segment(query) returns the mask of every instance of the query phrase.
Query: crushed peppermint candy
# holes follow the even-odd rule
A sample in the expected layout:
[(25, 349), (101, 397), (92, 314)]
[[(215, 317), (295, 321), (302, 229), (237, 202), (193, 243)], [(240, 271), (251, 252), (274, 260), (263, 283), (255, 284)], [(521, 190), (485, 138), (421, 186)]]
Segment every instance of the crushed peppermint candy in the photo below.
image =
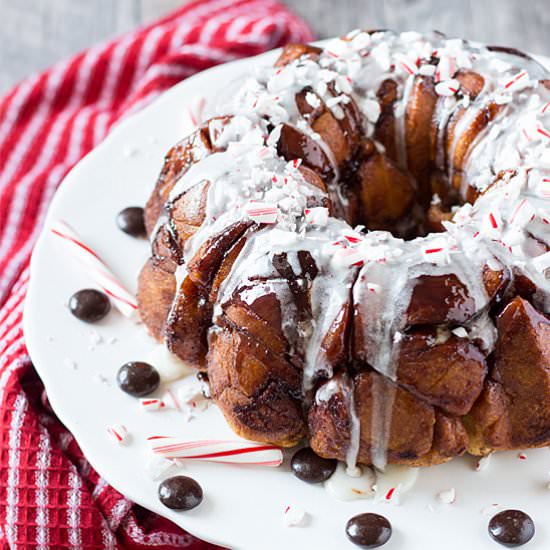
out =
[(326, 226), (328, 222), (329, 214), (328, 208), (322, 207), (316, 207), (304, 210), (305, 220), (307, 224), (316, 226), (321, 227)]
[(499, 211), (494, 209), (490, 209), (485, 216), (483, 223), (483, 228), (484, 232), (490, 236), (499, 236), (502, 231), (502, 221), (501, 216)]
[(436, 68), (434, 65), (428, 64), (424, 64), (419, 67), (418, 72), (420, 75), (425, 76), (432, 77), (434, 76), (436, 72)]
[(178, 460), (170, 459), (157, 455), (149, 455), (146, 462), (145, 467), (146, 472), (149, 478), (153, 480), (158, 480), (174, 470), (183, 466)]
[[(437, 66), (435, 73), (435, 79), (437, 83), (453, 80), (457, 68), (456, 61), (455, 57), (444, 55), (446, 56), (442, 56)], [(458, 81), (454, 80), (455, 81), (458, 85)]]
[(460, 88), (460, 84), (458, 80), (454, 79), (442, 81), (435, 85), (435, 90), (438, 95), (448, 97), (454, 96), (458, 92)]
[(302, 159), (297, 158), (292, 160), (287, 163), (287, 168), (291, 170), (292, 169), (297, 169), (301, 166), (302, 162)]
[(456, 336), (460, 338), (468, 338), (468, 334), (467, 330), (463, 327), (455, 327), (451, 332)]
[(414, 75), (418, 72), (418, 68), (416, 62), (412, 59), (406, 55), (402, 54), (395, 54), (395, 58), (397, 66), (401, 68), (406, 73), (410, 75)]
[(456, 492), (455, 488), (450, 488), (450, 489), (442, 491), (438, 494), (438, 499), (444, 504), (451, 504), (455, 502), (456, 500)]
[(124, 425), (120, 424), (115, 424), (107, 427), (107, 432), (113, 441), (120, 444), (126, 441), (129, 437), (129, 433), (127, 429)]
[(104, 339), (103, 338), (97, 331), (93, 330), (89, 332), (89, 349), (93, 351), (97, 345), (104, 343)]
[(536, 218), (536, 211), (527, 198), (523, 198), (517, 205), (514, 209), (510, 218), (509, 219), (509, 223), (522, 227), (524, 227)]
[(475, 470), (479, 472), (485, 471), (487, 470), (490, 464), (492, 458), (492, 454), (488, 454), (488, 455), (481, 457), (477, 462)]
[(305, 522), (307, 516), (307, 512), (301, 506), (293, 505), (287, 505), (284, 510), (283, 517), (283, 522), (285, 526), (289, 527), (302, 526)]
[(374, 99), (367, 98), (363, 101), (362, 105), (364, 114), (367, 119), (370, 123), (374, 124), (378, 121), (381, 112), (381, 108), (379, 102)]
[(318, 109), (321, 105), (321, 101), (319, 97), (315, 94), (311, 92), (307, 92), (305, 98), (306, 102), (314, 109)]
[(332, 262), (334, 266), (339, 267), (361, 267), (364, 263), (364, 256), (361, 251), (355, 248), (342, 248), (344, 247), (336, 249), (333, 255)]
[(425, 261), (438, 265), (444, 266), (449, 264), (451, 260), (450, 255), (450, 249), (449, 244), (445, 238), (441, 238), (439, 239), (435, 239), (422, 247), (422, 253)]
[(530, 84), (528, 71), (522, 70), (516, 74), (503, 82), (503, 87), (507, 90), (512, 92), (522, 90)]
[(206, 104), (206, 99), (201, 96), (197, 96), (192, 98), (190, 105), (188, 109), (188, 115), (190, 119), (193, 126), (198, 127), (203, 121), (204, 111)]
[(545, 198), (550, 199), (550, 178), (541, 178), (541, 179), (535, 186), (535, 192), (541, 197)]
[(373, 283), (368, 282), (366, 286), (367, 286), (367, 290), (372, 293), (377, 293), (381, 292), (382, 288), (380, 285)]
[(251, 220), (257, 223), (272, 224), (276, 223), (280, 212), (279, 208), (275, 203), (251, 202), (245, 206), (244, 210), (245, 212)]
[(167, 389), (165, 393), (162, 396), (161, 401), (165, 407), (177, 410), (181, 412), (182, 408), (182, 404), (180, 402), (176, 393), (170, 389)]
[(154, 398), (140, 398), (140, 405), (142, 409), (147, 412), (151, 412), (158, 411), (165, 408), (167, 406), (162, 399)]
[(533, 265), (537, 271), (542, 273), (546, 271), (546, 270), (550, 268), (550, 251), (535, 257), (532, 260)]
[(383, 502), (390, 504), (396, 505), (400, 505), (400, 499), (401, 495), (400, 492), (401, 486), (397, 484), (397, 486), (389, 488), (385, 494), (383, 500)]

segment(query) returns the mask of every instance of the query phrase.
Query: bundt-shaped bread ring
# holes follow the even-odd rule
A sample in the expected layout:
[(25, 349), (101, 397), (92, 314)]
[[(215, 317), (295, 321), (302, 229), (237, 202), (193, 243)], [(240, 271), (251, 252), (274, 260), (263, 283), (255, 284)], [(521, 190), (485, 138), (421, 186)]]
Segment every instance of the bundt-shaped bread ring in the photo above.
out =
[(545, 70), (528, 56), (503, 48), (488, 48), (434, 34), (356, 31), (321, 48), (305, 45), (286, 46), (274, 67), (260, 67), (257, 77), (246, 79), (226, 107), (170, 151), (146, 209), (146, 223), (153, 251), (139, 278), (139, 310), (152, 335), (182, 360), (208, 374), (213, 398), (236, 433), (246, 438), (290, 447), (307, 437), (317, 454), (354, 463), (431, 465), (468, 452), (479, 455), (501, 450), (550, 444), (550, 93)]

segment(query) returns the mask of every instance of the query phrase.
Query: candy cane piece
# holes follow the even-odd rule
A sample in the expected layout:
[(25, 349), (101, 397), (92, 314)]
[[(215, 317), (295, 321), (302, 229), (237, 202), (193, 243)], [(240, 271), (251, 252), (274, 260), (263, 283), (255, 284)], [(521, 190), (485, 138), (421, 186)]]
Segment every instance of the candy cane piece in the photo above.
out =
[(63, 221), (59, 220), (52, 224), (50, 229), (51, 233), (64, 243), (67, 249), (73, 257), (79, 261), (86, 269), (94, 283), (100, 287), (112, 300), (115, 305), (124, 316), (131, 318), (137, 314), (137, 305), (135, 297), (120, 283), (97, 253), (84, 243), (73, 229)]
[(288, 505), (284, 507), (283, 517), (283, 521), (284, 525), (288, 527), (301, 526), (306, 518), (307, 514), (304, 508), (298, 505)]
[(172, 437), (160, 436), (153, 436), (147, 439), (154, 454), (163, 456), (167, 458), (176, 458), (182, 460), (198, 460), (275, 467), (279, 466), (283, 460), (282, 452), (279, 447), (242, 440), (212, 440), (188, 441)]
[(258, 223), (272, 224), (276, 222), (280, 211), (277, 205), (273, 203), (255, 202), (251, 202), (245, 206), (244, 210), (250, 219)]
[(124, 442), (128, 437), (129, 433), (127, 429), (124, 425), (114, 425), (107, 427), (107, 432), (113, 441), (120, 444)]
[(438, 95), (448, 97), (455, 95), (459, 91), (460, 87), (459, 81), (455, 79), (445, 80), (440, 82), (435, 86), (435, 90)]
[(206, 101), (204, 97), (200, 96), (195, 96), (197, 97), (192, 98), (191, 103), (188, 109), (188, 115), (194, 127), (198, 127), (202, 123), (203, 119), (204, 111), (206, 105)]
[(332, 264), (338, 267), (361, 267), (364, 263), (364, 254), (359, 250), (355, 248), (338, 248), (334, 253), (332, 259)]
[(504, 89), (511, 91), (516, 91), (523, 88), (528, 84), (529, 80), (529, 75), (527, 71), (522, 70), (504, 83)]
[(167, 407), (162, 399), (152, 398), (140, 398), (140, 404), (143, 411), (150, 412), (158, 411)]
[(322, 207), (316, 207), (310, 208), (304, 210), (306, 224), (307, 223), (315, 226), (322, 227), (326, 226), (328, 222), (329, 214), (328, 208)]
[(535, 268), (539, 272), (543, 273), (550, 268), (550, 251), (533, 258), (532, 262)]

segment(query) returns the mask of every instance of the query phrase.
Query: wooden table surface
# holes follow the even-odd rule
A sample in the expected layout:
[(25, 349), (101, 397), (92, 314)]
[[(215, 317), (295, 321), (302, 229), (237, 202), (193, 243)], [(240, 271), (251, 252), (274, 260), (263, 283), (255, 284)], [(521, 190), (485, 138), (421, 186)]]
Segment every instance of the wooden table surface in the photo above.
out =
[[(536, 53), (550, 54), (550, 0), (285, 0), (292, 7), (308, 21), (319, 37), (341, 34), (353, 28), (392, 28), (400, 30), (440, 30), (448, 34), (497, 44), (513, 46)], [(21, 78), (106, 37), (110, 37), (157, 17), (186, 0), (0, 0), (0, 94)]]

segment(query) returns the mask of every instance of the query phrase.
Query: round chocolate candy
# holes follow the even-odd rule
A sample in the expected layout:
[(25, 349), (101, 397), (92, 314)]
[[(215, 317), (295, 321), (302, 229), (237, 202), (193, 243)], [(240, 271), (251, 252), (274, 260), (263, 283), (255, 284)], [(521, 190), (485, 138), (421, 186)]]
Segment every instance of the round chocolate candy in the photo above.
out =
[(519, 510), (506, 510), (497, 514), (490, 520), (488, 528), (490, 536), (497, 542), (507, 547), (516, 547), (524, 545), (532, 539), (535, 533), (535, 528), (534, 523), (531, 517), (525, 513)]
[(72, 314), (79, 319), (86, 322), (91, 323), (97, 322), (106, 316), (110, 310), (110, 301), (107, 295), (95, 289), (83, 289), (72, 295), (69, 300), (69, 309)]
[(117, 382), (120, 388), (125, 392), (133, 396), (140, 397), (148, 395), (156, 390), (160, 383), (160, 377), (158, 372), (154, 367), (147, 363), (143, 362), (129, 362), (121, 366), (117, 374)]
[(158, 494), (160, 500), (166, 507), (177, 510), (190, 510), (201, 504), (203, 497), (203, 492), (201, 486), (192, 478), (185, 476), (174, 476), (163, 481), (159, 487)]
[(310, 448), (306, 447), (296, 452), (291, 459), (291, 467), (294, 475), (303, 481), (310, 483), (319, 483), (328, 479), (335, 471), (337, 464), (337, 460), (323, 458), (318, 455)]
[(363, 513), (353, 517), (346, 523), (346, 533), (350, 541), (359, 547), (368, 549), (372, 548), (376, 548), (385, 544), (390, 538), (392, 534), (392, 528), (389, 520), (379, 514), (371, 513)]
[(144, 220), (144, 209), (140, 207), (127, 207), (118, 213), (116, 220), (118, 228), (124, 232), (134, 237), (142, 237), (146, 235), (146, 232)]

